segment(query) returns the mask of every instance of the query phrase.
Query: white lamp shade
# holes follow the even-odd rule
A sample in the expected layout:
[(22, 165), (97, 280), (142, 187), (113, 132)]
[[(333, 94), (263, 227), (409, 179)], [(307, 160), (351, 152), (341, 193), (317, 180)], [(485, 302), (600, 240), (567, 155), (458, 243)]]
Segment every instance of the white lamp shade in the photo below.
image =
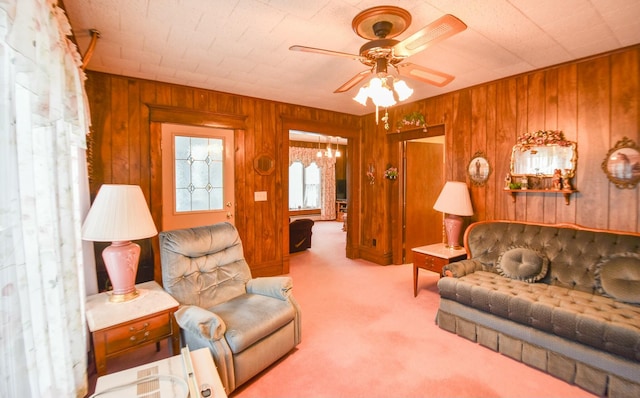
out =
[(440, 212), (461, 216), (469, 216), (473, 215), (473, 210), (467, 185), (463, 182), (453, 181), (447, 181), (433, 207), (433, 208)]
[(158, 233), (152, 218), (144, 196), (139, 186), (135, 185), (112, 185), (104, 184), (100, 189), (87, 215), (82, 228), (82, 239), (90, 241), (113, 242), (120, 242), (148, 238), (154, 236)]

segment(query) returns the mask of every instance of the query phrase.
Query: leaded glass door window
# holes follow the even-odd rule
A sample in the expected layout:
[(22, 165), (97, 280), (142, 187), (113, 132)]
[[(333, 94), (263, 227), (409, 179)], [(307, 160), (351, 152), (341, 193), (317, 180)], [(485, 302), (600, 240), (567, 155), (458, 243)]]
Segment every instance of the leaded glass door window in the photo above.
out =
[(175, 160), (175, 212), (181, 212), (215, 210), (223, 210), (223, 140), (219, 138), (209, 138), (182, 136), (174, 136)]
[(189, 126), (164, 123), (162, 127), (162, 210), (162, 230), (186, 228), (226, 221), (234, 224), (234, 130), (197, 126)]

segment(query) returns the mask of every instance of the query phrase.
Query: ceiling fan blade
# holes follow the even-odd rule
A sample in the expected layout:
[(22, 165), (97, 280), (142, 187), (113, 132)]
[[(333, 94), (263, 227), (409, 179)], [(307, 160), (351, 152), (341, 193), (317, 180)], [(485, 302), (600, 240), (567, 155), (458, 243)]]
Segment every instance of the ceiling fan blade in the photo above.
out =
[(403, 63), (396, 65), (396, 67), (401, 75), (406, 76), (434, 85), (438, 87), (442, 87), (450, 83), (455, 77), (451, 75), (428, 68), (410, 63)]
[(349, 58), (356, 60), (365, 59), (359, 55), (335, 51), (316, 48), (297, 45), (292, 45), (289, 49), (293, 51), (297, 51), (315, 53), (334, 56), (339, 56)]
[(409, 37), (396, 44), (393, 49), (396, 56), (403, 57), (407, 57), (415, 54), (423, 50), (429, 46), (439, 42), (460, 32), (467, 28), (466, 24), (451, 14), (447, 14), (421, 29)]
[(371, 74), (371, 70), (366, 70), (359, 73), (353, 77), (333, 92), (336, 93), (340, 93), (345, 92), (349, 90), (357, 84), (361, 82), (367, 75)]

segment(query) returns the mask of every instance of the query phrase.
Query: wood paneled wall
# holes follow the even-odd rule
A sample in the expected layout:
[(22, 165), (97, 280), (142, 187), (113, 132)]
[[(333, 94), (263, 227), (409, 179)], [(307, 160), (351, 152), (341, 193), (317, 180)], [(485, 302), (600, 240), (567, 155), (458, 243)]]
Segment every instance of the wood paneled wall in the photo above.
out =
[[(467, 221), (502, 219), (551, 223), (570, 222), (590, 227), (640, 232), (640, 188), (618, 189), (610, 183), (600, 167), (609, 148), (625, 136), (640, 143), (640, 45), (614, 52), (496, 81), (392, 108), (389, 112), (392, 127), (407, 113), (419, 111), (426, 115), (427, 123), (445, 131), (445, 179), (463, 181), (469, 184), (475, 212)], [(158, 213), (158, 141), (150, 114), (153, 107), (160, 107), (180, 123), (225, 125), (236, 130), (236, 221), (254, 276), (288, 273), (288, 214), (286, 201), (288, 145), (288, 129), (312, 131), (348, 138), (349, 228), (346, 253), (351, 258), (361, 257), (380, 264), (396, 262), (393, 251), (402, 246), (398, 223), (401, 208), (398, 184), (383, 184), (382, 174), (387, 164), (401, 164), (398, 138), (376, 123), (374, 113), (361, 117), (206, 90), (99, 73), (90, 71), (87, 86), (93, 122), (94, 158), (91, 192), (95, 194), (102, 183), (140, 184), (156, 217)], [(562, 195), (533, 193), (518, 195), (515, 202), (503, 190), (504, 178), (509, 169), (511, 149), (520, 134), (541, 129), (557, 129), (578, 143), (578, 165), (573, 184), (578, 191), (566, 206)], [(493, 171), (484, 187), (471, 186), (466, 171), (468, 163), (477, 150), (486, 153)], [(255, 154), (271, 153), (276, 161), (276, 172), (268, 177), (254, 173), (252, 164)], [(254, 191), (268, 191), (269, 201), (253, 202)], [(377, 176), (376, 184), (369, 184), (365, 174), (371, 163)], [(160, 280), (159, 263), (156, 253), (156, 279)], [(442, 228), (435, 224), (425, 228)]]
[[(475, 214), (466, 221), (501, 219), (551, 223), (575, 223), (590, 227), (636, 232), (640, 231), (640, 188), (619, 189), (609, 182), (601, 167), (608, 150), (625, 136), (640, 144), (640, 45), (622, 50), (473, 87), (436, 97), (396, 107), (389, 111), (392, 125), (404, 115), (413, 111), (422, 111), (430, 125), (444, 124), (446, 141), (445, 180), (465, 181), (469, 184)], [(546, 129), (562, 130), (567, 138), (577, 142), (578, 164), (573, 184), (580, 192), (571, 196), (569, 205), (565, 204), (563, 196), (550, 193), (519, 194), (515, 202), (503, 191), (505, 174), (509, 171), (511, 151), (519, 134)], [(364, 219), (372, 219), (371, 224), (362, 226), (363, 245), (373, 236), (384, 236), (392, 228), (385, 222), (399, 212), (399, 205), (388, 199), (389, 193), (372, 194), (376, 187), (363, 187)], [(380, 125), (376, 126), (374, 116), (366, 116), (363, 125), (365, 153), (371, 153), (378, 169), (390, 162), (398, 165), (397, 152), (388, 147), (394, 145), (389, 134)], [(493, 171), (484, 187), (473, 186), (467, 175), (467, 165), (477, 150), (486, 153)], [(386, 258), (385, 248), (378, 248), (377, 259)], [(397, 196), (398, 192), (391, 192), (390, 197)], [(379, 219), (374, 214), (385, 216)]]
[[(87, 90), (92, 117), (92, 171), (90, 189), (93, 198), (103, 183), (140, 185), (148, 201), (157, 226), (161, 231), (161, 190), (160, 125), (164, 122), (229, 128), (235, 130), (235, 198), (236, 204), (235, 223), (242, 239), (246, 257), (254, 276), (287, 274), (289, 263), (287, 191), (288, 181), (288, 129), (311, 129), (315, 131), (351, 138), (353, 151), (359, 151), (360, 118), (355, 116), (206, 90), (88, 71)], [(252, 162), (257, 154), (270, 154), (276, 161), (275, 172), (266, 176), (255, 173)], [(157, 237), (151, 239), (154, 250), (154, 276), (157, 281), (162, 280)], [(254, 202), (255, 191), (267, 191), (268, 201)]]

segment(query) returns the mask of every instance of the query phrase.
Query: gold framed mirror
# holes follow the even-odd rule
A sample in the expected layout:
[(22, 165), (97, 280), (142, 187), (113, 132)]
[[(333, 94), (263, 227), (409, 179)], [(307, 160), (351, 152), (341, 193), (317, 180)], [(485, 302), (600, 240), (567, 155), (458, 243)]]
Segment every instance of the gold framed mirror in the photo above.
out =
[(640, 180), (640, 149), (635, 142), (627, 137), (624, 137), (622, 140), (618, 141), (614, 147), (609, 150), (602, 164), (602, 168), (610, 181), (617, 187), (622, 189), (627, 188), (631, 189), (635, 187)]
[(513, 146), (510, 168), (510, 172), (512, 176), (524, 177), (553, 177), (557, 170), (560, 170), (563, 176), (570, 178), (574, 177), (577, 163), (577, 146), (575, 142), (566, 140), (561, 131), (538, 131), (525, 134), (519, 137), (517, 144)]
[(467, 167), (468, 176), (473, 184), (479, 186), (484, 186), (488, 179), (492, 171), (491, 167), (484, 152), (478, 151), (473, 156)]
[(254, 159), (254, 169), (261, 175), (270, 175), (274, 171), (275, 167), (275, 162), (272, 156), (266, 153), (258, 154)]

